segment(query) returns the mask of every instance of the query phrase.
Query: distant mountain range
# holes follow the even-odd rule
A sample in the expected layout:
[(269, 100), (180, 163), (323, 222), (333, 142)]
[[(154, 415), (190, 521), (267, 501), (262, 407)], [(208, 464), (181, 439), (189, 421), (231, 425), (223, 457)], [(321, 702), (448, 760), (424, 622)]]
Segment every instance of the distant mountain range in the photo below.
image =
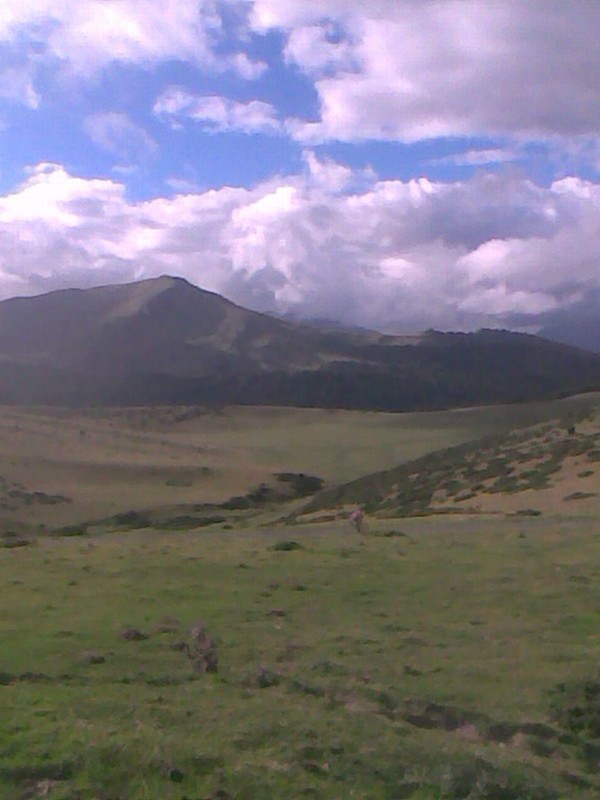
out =
[(32, 298), (15, 298), (0, 303), (0, 404), (87, 404), (104, 405), (183, 404), (261, 404), (395, 410), (425, 409), (552, 398), (600, 388), (600, 356), (533, 336), (489, 329), (469, 334), (428, 332), (417, 336), (389, 336), (370, 331), (335, 329), (293, 323), (244, 309), (216, 294), (199, 289), (184, 280), (167, 276), (135, 283), (87, 289), (58, 291)]

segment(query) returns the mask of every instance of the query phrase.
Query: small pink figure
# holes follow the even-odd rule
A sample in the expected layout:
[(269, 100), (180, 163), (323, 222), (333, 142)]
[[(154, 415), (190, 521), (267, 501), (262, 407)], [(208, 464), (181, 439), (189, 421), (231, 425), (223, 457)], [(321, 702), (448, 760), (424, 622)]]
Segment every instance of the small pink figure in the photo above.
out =
[(361, 508), (357, 508), (350, 513), (349, 519), (353, 526), (355, 527), (356, 531), (360, 533), (362, 529), (364, 518), (364, 513)]

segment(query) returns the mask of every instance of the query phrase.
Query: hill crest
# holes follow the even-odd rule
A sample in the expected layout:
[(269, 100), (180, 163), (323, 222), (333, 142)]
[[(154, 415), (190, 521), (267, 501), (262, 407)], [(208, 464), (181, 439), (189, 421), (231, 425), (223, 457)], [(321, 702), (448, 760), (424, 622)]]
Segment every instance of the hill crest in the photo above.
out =
[(163, 276), (139, 282), (86, 289), (63, 290), (31, 298), (16, 298), (0, 303), (0, 403), (125, 405), (140, 404), (260, 404), (392, 410), (416, 410), (553, 398), (600, 388), (600, 356), (524, 334), (490, 330), (473, 333), (443, 333), (429, 331), (417, 337), (388, 336), (371, 331), (330, 330), (289, 322), (242, 308), (217, 294), (200, 289), (180, 278)]

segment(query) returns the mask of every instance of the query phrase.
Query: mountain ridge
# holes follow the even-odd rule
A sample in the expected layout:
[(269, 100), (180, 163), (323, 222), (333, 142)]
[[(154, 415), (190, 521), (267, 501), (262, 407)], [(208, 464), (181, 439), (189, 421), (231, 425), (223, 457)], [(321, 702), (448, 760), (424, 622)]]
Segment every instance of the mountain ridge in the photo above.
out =
[(283, 405), (411, 410), (552, 398), (600, 388), (600, 356), (530, 335), (488, 329), (473, 333), (441, 333), (433, 331), (407, 338), (370, 331), (330, 330), (283, 320), (241, 307), (215, 293), (203, 290), (178, 277), (163, 276), (138, 282), (85, 289), (69, 289), (29, 298), (13, 298), (0, 303), (0, 403), (127, 405), (163, 403)]

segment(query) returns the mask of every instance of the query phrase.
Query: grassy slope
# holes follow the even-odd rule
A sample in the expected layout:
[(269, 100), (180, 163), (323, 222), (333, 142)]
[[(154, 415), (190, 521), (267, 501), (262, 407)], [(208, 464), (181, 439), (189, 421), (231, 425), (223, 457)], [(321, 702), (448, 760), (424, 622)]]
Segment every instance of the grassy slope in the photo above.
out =
[(575, 504), (578, 512), (596, 516), (600, 515), (600, 408), (596, 394), (578, 404), (562, 405), (562, 418), (496, 435), (430, 454), (383, 472), (378, 472), (321, 492), (305, 505), (304, 514), (362, 504), (370, 513), (391, 516), (425, 513), (470, 512), (513, 513), (531, 511), (538, 513), (571, 513)]
[[(403, 520), (404, 536), (384, 536), (390, 525), (363, 539), (340, 527), (292, 530), (303, 549), (279, 552), (272, 547), (285, 533), (136, 534), (40, 541), (36, 546), (0, 551), (0, 584), (3, 588), (0, 670), (0, 798), (175, 800), (190, 798), (269, 800), (300, 797), (376, 800), (462, 798), (542, 800), (598, 797), (600, 782), (590, 765), (597, 750), (553, 719), (551, 690), (560, 682), (596, 676), (600, 595), (598, 589), (598, 524), (534, 520), (460, 521), (446, 518)], [(198, 618), (219, 641), (219, 674), (194, 677), (189, 659), (169, 647)], [(126, 642), (117, 633), (130, 624), (151, 635), (143, 642)], [(181, 623), (181, 632), (158, 633), (155, 627), (166, 616)], [(89, 664), (83, 655), (90, 650), (105, 657), (105, 663)]]
[(167, 505), (218, 502), (247, 491), (279, 471), (305, 472), (321, 476), (329, 483), (339, 483), (419, 457), (427, 452), (553, 417), (578, 400), (534, 404), (478, 408), (444, 412), (396, 414), (268, 408), (232, 408), (218, 414), (202, 414), (193, 409), (149, 409), (82, 412), (53, 409), (0, 408), (0, 519), (54, 527), (102, 517), (129, 510)]

